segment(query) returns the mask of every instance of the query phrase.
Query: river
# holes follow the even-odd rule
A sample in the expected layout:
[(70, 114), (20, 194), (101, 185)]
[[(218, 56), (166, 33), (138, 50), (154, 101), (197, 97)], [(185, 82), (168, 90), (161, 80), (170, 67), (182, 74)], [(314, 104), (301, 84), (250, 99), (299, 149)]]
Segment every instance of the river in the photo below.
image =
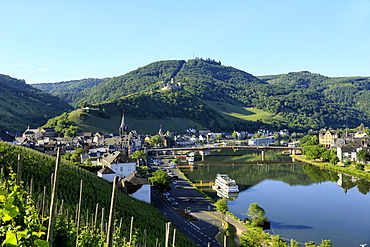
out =
[[(240, 192), (228, 201), (229, 211), (238, 217), (244, 219), (250, 204), (256, 202), (266, 211), (266, 215), (271, 222), (271, 232), (279, 235), (287, 240), (294, 239), (301, 243), (312, 241), (319, 245), (322, 239), (330, 239), (334, 247), (344, 247), (359, 246), (366, 243), (370, 245), (370, 181), (321, 169), (306, 163), (292, 162), (291, 158), (278, 151), (266, 151), (264, 160), (273, 164), (263, 164), (260, 151), (248, 150), (224, 150), (211, 152), (205, 159), (205, 163), (195, 162), (193, 169), (183, 168), (183, 172), (195, 183), (207, 183), (213, 180), (217, 173), (226, 173), (238, 184)], [(214, 199), (219, 198), (216, 192), (207, 187), (202, 187), (204, 192)]]

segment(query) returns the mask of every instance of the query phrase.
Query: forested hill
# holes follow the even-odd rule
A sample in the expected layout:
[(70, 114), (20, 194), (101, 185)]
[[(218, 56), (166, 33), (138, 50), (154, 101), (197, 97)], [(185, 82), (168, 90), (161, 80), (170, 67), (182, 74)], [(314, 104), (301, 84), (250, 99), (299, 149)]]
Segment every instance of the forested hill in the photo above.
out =
[(66, 111), (70, 111), (73, 108), (69, 104), (58, 97), (52, 95), (35, 88), (21, 80), (6, 75), (0, 74), (0, 117), (0, 129), (5, 129), (11, 132), (17, 132), (24, 131), (29, 126), (35, 128), (45, 124), (48, 119), (56, 116)]
[[(137, 95), (124, 99), (136, 101), (139, 94), (142, 101), (145, 93), (149, 94), (158, 91), (173, 78), (176, 83), (181, 83), (182, 90), (199, 99), (202, 107), (211, 107), (228, 119), (244, 122), (250, 120), (255, 121), (255, 128), (261, 127), (263, 122), (275, 125), (276, 129), (287, 127), (292, 130), (301, 131), (326, 127), (355, 127), (362, 123), (369, 125), (370, 104), (369, 77), (349, 77), (333, 78), (305, 71), (278, 75), (263, 76), (258, 78), (244, 71), (228, 66), (224, 66), (219, 62), (209, 59), (196, 58), (187, 61), (179, 60), (160, 61), (152, 63), (120, 76), (109, 79), (94, 86), (88, 87), (81, 91), (70, 95), (73, 100), (72, 104), (76, 107), (83, 103), (94, 104), (110, 103), (107, 105), (118, 104), (120, 97), (127, 97), (132, 94)], [(173, 110), (170, 103), (165, 110), (172, 112), (171, 117), (189, 118), (195, 114), (186, 115), (179, 111), (174, 110), (180, 99), (172, 100)], [(145, 113), (145, 118), (159, 114), (163, 109), (153, 106), (162, 104), (163, 97), (157, 97), (150, 112), (142, 109)], [(255, 108), (265, 111), (267, 117), (250, 117)], [(246, 124), (225, 124), (232, 128), (239, 126), (244, 129)], [(188, 113), (195, 109), (189, 104), (187, 108)], [(135, 112), (131, 117), (136, 117), (139, 112)], [(120, 106), (120, 110), (131, 111)], [(204, 124), (204, 120), (202, 126), (206, 128), (212, 128)], [(125, 104), (129, 107), (130, 103)], [(117, 114), (121, 114), (119, 110)]]
[(97, 78), (88, 78), (86, 79), (65, 81), (54, 83), (40, 83), (32, 84), (32, 86), (61, 98), (69, 103), (76, 101), (76, 97), (82, 97), (78, 95), (84, 95), (84, 91), (89, 88), (93, 87), (108, 80), (109, 78), (105, 78), (101, 79)]
[[(231, 67), (222, 66), (219, 62), (215, 62), (212, 60), (194, 59), (187, 62), (183, 60), (172, 60), (155, 62), (120, 76), (108, 79), (96, 85), (90, 84), (84, 84), (84, 90), (80, 91), (74, 90), (74, 95), (70, 90), (67, 95), (64, 88), (57, 85), (47, 84), (41, 85), (37, 84), (33, 86), (61, 97), (75, 106), (79, 106), (83, 101), (92, 104), (110, 101), (135, 93), (149, 92), (161, 89), (165, 84), (170, 82), (173, 77), (176, 82), (180, 82), (184, 89), (203, 99), (230, 99), (235, 98), (235, 94), (239, 94), (241, 90), (248, 88), (250, 84), (257, 85), (264, 82), (245, 72)], [(80, 81), (74, 83), (69, 83), (69, 89), (74, 84), (80, 84)], [(73, 97), (73, 102), (69, 101)]]

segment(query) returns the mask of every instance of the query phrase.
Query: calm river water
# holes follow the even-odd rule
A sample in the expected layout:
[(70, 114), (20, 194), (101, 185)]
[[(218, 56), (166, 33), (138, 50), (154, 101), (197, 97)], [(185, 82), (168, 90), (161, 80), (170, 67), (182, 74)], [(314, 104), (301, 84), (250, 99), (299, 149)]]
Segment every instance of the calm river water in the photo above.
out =
[[(370, 182), (350, 176), (324, 170), (305, 163), (293, 163), (290, 157), (276, 151), (265, 151), (265, 160), (274, 164), (252, 164), (257, 162), (261, 163), (261, 151), (243, 150), (224, 150), (212, 152), (205, 159), (205, 163), (195, 163), (193, 170), (184, 169), (185, 174), (194, 182), (200, 182), (201, 179), (203, 183), (213, 181), (217, 173), (226, 173), (238, 183), (240, 192), (234, 196), (234, 200), (229, 200), (229, 211), (238, 217), (244, 219), (250, 204), (256, 202), (266, 211), (266, 215), (271, 222), (271, 232), (281, 235), (285, 239), (294, 239), (301, 243), (313, 241), (317, 244), (323, 239), (331, 239), (333, 246), (346, 247), (359, 246), (366, 243), (370, 245)], [(215, 199), (218, 199), (217, 193), (206, 187), (203, 191)]]

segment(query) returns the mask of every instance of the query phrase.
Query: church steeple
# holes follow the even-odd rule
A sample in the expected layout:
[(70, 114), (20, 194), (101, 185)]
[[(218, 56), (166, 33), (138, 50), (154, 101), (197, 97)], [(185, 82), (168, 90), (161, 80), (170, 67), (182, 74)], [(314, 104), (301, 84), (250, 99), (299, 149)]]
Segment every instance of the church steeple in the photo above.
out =
[(126, 125), (125, 120), (124, 112), (123, 111), (121, 123), (119, 130), (120, 136), (127, 135), (128, 129), (128, 125)]

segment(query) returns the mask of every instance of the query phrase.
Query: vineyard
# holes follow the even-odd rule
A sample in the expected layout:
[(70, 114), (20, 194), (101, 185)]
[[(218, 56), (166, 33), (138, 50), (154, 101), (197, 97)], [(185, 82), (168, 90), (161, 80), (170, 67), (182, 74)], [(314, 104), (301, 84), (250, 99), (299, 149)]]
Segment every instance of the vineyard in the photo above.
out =
[[(114, 213), (110, 213), (112, 194), (112, 184), (64, 160), (57, 162), (55, 158), (30, 149), (15, 146), (0, 142), (0, 167), (2, 171), (0, 185), (0, 242), (5, 246), (52, 246), (74, 246), (168, 246), (168, 240), (177, 242), (174, 246), (190, 247), (196, 246), (192, 241), (171, 226), (168, 221), (159, 211), (149, 204), (135, 199), (117, 189), (115, 193)], [(47, 241), (47, 233), (50, 216), (50, 206), (53, 202), (52, 190), (53, 186), (55, 167), (58, 162), (57, 182), (57, 191), (55, 195), (55, 222), (51, 240)], [(112, 222), (112, 242), (107, 238), (109, 223)], [(114, 217), (109, 221), (109, 215)]]

